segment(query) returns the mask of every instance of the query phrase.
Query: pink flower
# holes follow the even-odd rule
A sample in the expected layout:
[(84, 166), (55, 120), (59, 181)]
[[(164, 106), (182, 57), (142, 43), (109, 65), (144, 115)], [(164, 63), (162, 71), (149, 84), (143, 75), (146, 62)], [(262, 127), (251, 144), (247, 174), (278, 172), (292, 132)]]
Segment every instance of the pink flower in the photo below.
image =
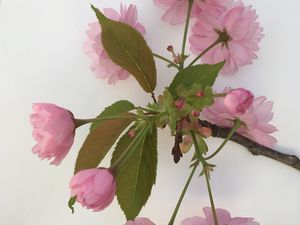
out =
[[(186, 19), (188, 7), (188, 0), (154, 0), (154, 3), (166, 11), (162, 18), (163, 21), (168, 22), (173, 25), (175, 25), (183, 23)], [(207, 1), (199, 0), (194, 0), (194, 2), (192, 12), (192, 17), (194, 17), (200, 15), (203, 11), (208, 13), (213, 16), (216, 17), (220, 16), (222, 13), (226, 11), (226, 7), (233, 1), (231, 0), (205, 0)]]
[(74, 117), (69, 111), (53, 104), (45, 103), (37, 103), (33, 105), (33, 112), (30, 117), (30, 122), (33, 127), (33, 136), (37, 143), (32, 149), (33, 153), (37, 154), (42, 159), (54, 159), (50, 164), (59, 165), (69, 151), (74, 141), (75, 129)]
[(224, 74), (233, 74), (238, 71), (239, 67), (244, 65), (251, 64), (253, 60), (257, 58), (256, 53), (259, 49), (258, 45), (263, 36), (262, 32), (263, 30), (257, 21), (257, 16), (254, 10), (250, 6), (246, 8), (240, 0), (237, 4), (219, 17), (218, 18), (214, 18), (206, 14), (201, 14), (197, 22), (192, 29), (193, 34), (190, 38), (191, 49), (194, 54), (198, 55), (206, 49), (219, 38), (221, 32), (227, 37), (227, 40), (216, 46), (202, 57), (203, 63), (214, 64), (225, 60), (226, 62), (221, 72)]
[[(87, 32), (88, 40), (84, 44), (83, 48), (85, 53), (93, 60), (92, 64), (90, 68), (95, 73), (96, 77), (103, 79), (108, 79), (108, 84), (115, 84), (119, 80), (124, 80), (129, 77), (129, 73), (111, 61), (106, 51), (104, 50), (101, 39), (101, 28), (98, 22), (93, 23), (89, 24), (90, 29)], [(135, 5), (131, 5), (127, 8), (122, 5), (120, 7), (120, 13), (119, 13), (113, 9), (109, 8), (104, 9), (104, 14), (109, 18), (113, 20), (122, 22), (127, 24), (137, 29), (140, 33), (145, 34), (145, 29), (141, 24), (137, 22), (137, 10)]]
[[(229, 212), (223, 209), (216, 209), (217, 216), (219, 224), (220, 225), (259, 225), (259, 223), (255, 222), (253, 218), (247, 218), (239, 217), (231, 218), (231, 216)], [(181, 225), (214, 225), (214, 221), (211, 208), (207, 207), (203, 209), (205, 216), (205, 218), (199, 217), (188, 218), (183, 221), (182, 221)]]
[(154, 223), (147, 218), (145, 218), (139, 217), (141, 218), (137, 218), (133, 221), (129, 221), (124, 224), (125, 225), (155, 225)]
[[(276, 139), (270, 135), (276, 131), (277, 131), (276, 127), (272, 125), (268, 124), (272, 119), (273, 117), (272, 109), (274, 104), (270, 101), (266, 101), (266, 97), (262, 96), (255, 99), (247, 111), (246, 109), (245, 114), (233, 113), (225, 106), (224, 102), (224, 98), (216, 98), (215, 103), (211, 106), (203, 110), (202, 113), (207, 119), (210, 122), (219, 126), (224, 127), (232, 127), (234, 118), (238, 117), (247, 125), (238, 129), (238, 133), (260, 144), (271, 148), (277, 143)], [(230, 91), (227, 87), (223, 92), (227, 93)]]
[(253, 94), (249, 91), (243, 88), (237, 88), (239, 89), (234, 89), (229, 92), (224, 99), (224, 103), (227, 108), (229, 109), (232, 114), (244, 114), (249, 107), (250, 107), (253, 102), (254, 98)]
[(116, 190), (116, 183), (115, 179), (113, 175), (109, 169), (99, 168), (94, 168), (92, 169), (88, 169), (80, 171), (76, 174), (74, 176), (71, 180), (70, 184), (71, 192), (72, 197), (76, 196), (77, 202), (81, 203), (82, 206), (95, 211), (99, 211), (105, 209), (109, 205), (110, 205), (114, 198)]

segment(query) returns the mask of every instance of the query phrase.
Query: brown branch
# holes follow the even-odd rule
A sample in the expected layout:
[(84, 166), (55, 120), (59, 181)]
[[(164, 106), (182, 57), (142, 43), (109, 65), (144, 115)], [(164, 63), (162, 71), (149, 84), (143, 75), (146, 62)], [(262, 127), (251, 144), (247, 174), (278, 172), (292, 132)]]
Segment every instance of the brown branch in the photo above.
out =
[[(297, 156), (285, 154), (259, 144), (243, 136), (236, 133), (235, 133), (231, 139), (232, 141), (241, 145), (245, 147), (251, 153), (256, 156), (264, 156), (285, 164), (298, 170), (300, 170), (300, 160)], [(208, 127), (212, 129), (212, 136), (215, 137), (221, 138), (225, 138), (229, 135), (230, 129), (226, 128), (222, 128), (212, 124), (206, 121), (200, 121), (200, 124), (205, 127)]]

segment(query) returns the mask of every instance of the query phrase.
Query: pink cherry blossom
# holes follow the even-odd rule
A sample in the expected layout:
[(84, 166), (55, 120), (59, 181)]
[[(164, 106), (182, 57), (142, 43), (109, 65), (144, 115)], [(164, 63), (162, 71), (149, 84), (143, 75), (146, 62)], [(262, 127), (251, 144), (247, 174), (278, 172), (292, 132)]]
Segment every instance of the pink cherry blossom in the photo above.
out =
[(263, 36), (262, 32), (263, 30), (257, 21), (257, 17), (255, 10), (251, 9), (251, 6), (245, 7), (242, 2), (239, 2), (229, 9), (218, 18), (211, 17), (210, 15), (202, 13), (198, 18), (197, 23), (193, 26), (192, 33), (193, 33), (189, 40), (190, 40), (191, 48), (192, 52), (197, 55), (202, 52), (219, 38), (220, 32), (224, 34), (225, 33), (227, 37), (227, 41), (217, 45), (202, 57), (202, 62), (210, 64), (214, 64), (225, 60), (226, 62), (221, 71), (222, 74), (233, 74), (237, 72), (239, 67), (249, 64), (252, 64), (253, 60), (257, 58), (256, 53), (259, 49), (258, 45)]
[[(216, 98), (214, 103), (211, 107), (206, 108), (202, 111), (202, 115), (204, 115), (208, 121), (219, 126), (224, 127), (233, 127), (233, 120), (238, 116), (247, 126), (239, 128), (237, 132), (242, 135), (262, 145), (269, 147), (273, 147), (277, 142), (275, 138), (271, 134), (277, 131), (276, 127), (269, 124), (273, 117), (272, 109), (273, 107), (273, 102), (267, 100), (266, 96), (260, 96), (262, 97), (255, 98), (248, 110), (246, 110), (244, 114), (232, 113), (224, 103), (224, 98)], [(223, 91), (227, 93), (231, 90), (227, 88)]]
[[(175, 25), (183, 23), (186, 19), (188, 7), (188, 0), (154, 0), (154, 3), (166, 11), (162, 17), (162, 21), (168, 22), (173, 25)], [(222, 13), (226, 11), (227, 6), (229, 6), (232, 1), (233, 0), (205, 0), (207, 1), (199, 0), (194, 0), (194, 2), (192, 12), (192, 17), (195, 17), (201, 14), (203, 11), (210, 14), (212, 16), (217, 17), (221, 15)]]
[(254, 98), (253, 94), (249, 91), (243, 88), (237, 88), (239, 89), (234, 89), (229, 92), (224, 99), (224, 103), (227, 108), (234, 114), (244, 114), (249, 107), (250, 107), (253, 102)]
[[(103, 79), (108, 79), (108, 84), (115, 84), (119, 80), (124, 80), (129, 77), (129, 73), (114, 63), (109, 57), (106, 51), (104, 50), (101, 39), (101, 28), (98, 22), (88, 24), (90, 28), (87, 32), (88, 38), (84, 44), (84, 51), (92, 60), (92, 64), (89, 68), (95, 73), (96, 77)], [(141, 24), (137, 22), (137, 10), (135, 5), (131, 5), (127, 8), (121, 4), (120, 9), (120, 13), (111, 8), (107, 8), (103, 10), (105, 15), (109, 18), (113, 20), (122, 22), (127, 24), (137, 29), (140, 33), (145, 34), (145, 29)]]
[(133, 221), (129, 221), (124, 224), (125, 225), (155, 225), (154, 223), (147, 218), (144, 218), (141, 217), (137, 218)]
[(95, 211), (99, 211), (104, 209), (111, 204), (114, 198), (116, 190), (116, 183), (115, 179), (113, 175), (109, 169), (100, 168), (98, 169), (94, 168), (92, 169), (88, 169), (80, 171), (74, 175), (70, 182), (71, 194), (72, 197), (76, 196), (77, 202), (81, 203), (82, 206)]
[(74, 141), (75, 129), (74, 117), (69, 111), (53, 104), (45, 103), (37, 103), (33, 105), (33, 112), (30, 117), (30, 122), (33, 127), (33, 136), (37, 143), (32, 149), (33, 153), (37, 154), (41, 159), (54, 159), (50, 164), (59, 165), (69, 151)]
[[(217, 216), (219, 225), (259, 225), (259, 223), (255, 222), (253, 218), (248, 218), (238, 217), (232, 218), (229, 212), (223, 209), (216, 209)], [(205, 216), (205, 218), (200, 217), (196, 217), (188, 218), (183, 221), (182, 221), (181, 225), (214, 225), (214, 221), (212, 212), (211, 208), (207, 207), (203, 209)]]

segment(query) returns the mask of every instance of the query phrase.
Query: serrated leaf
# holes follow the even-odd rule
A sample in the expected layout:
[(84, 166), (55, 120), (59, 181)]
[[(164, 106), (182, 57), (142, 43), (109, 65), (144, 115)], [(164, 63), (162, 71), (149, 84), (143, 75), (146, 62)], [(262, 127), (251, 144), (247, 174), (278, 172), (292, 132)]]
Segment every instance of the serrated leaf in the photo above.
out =
[[(117, 172), (117, 195), (118, 201), (123, 211), (126, 216), (127, 220), (132, 220), (138, 215), (142, 208), (146, 203), (151, 193), (152, 187), (155, 183), (156, 179), (157, 161), (157, 130), (154, 126), (148, 132), (140, 143), (134, 154), (131, 155), (126, 162), (124, 162)], [(119, 141), (113, 154), (112, 160), (112, 164), (119, 158), (129, 145), (131, 143), (132, 139), (127, 136), (129, 135), (124, 135)]]
[[(115, 116), (124, 113), (128, 112), (135, 109), (135, 106), (130, 102), (126, 100), (123, 100), (116, 102), (110, 106), (106, 108), (105, 109), (97, 118), (112, 116)], [(93, 122), (90, 129), (92, 130), (93, 129), (98, 125), (104, 121), (95, 121), (97, 122)]]
[(179, 85), (183, 85), (184, 87), (188, 89), (190, 87), (194, 84), (199, 84), (203, 86), (213, 86), (219, 72), (222, 68), (224, 64), (224, 62), (223, 62), (213, 65), (205, 64), (192, 66), (187, 68), (186, 68), (179, 72), (177, 74), (174, 78), (169, 88), (170, 93), (175, 97), (179, 96), (176, 94), (176, 90)]
[[(99, 124), (93, 129), (91, 131), (87, 137), (80, 150), (76, 161), (74, 174), (81, 170), (86, 169), (93, 168), (97, 167), (106, 155), (118, 138), (122, 133), (133, 121), (133, 119), (128, 118), (126, 119), (117, 119), (104, 121)], [(132, 114), (127, 113), (128, 116)]]
[(146, 92), (152, 93), (156, 87), (157, 81), (157, 75), (155, 63), (152, 53), (145, 40), (141, 34), (136, 30), (130, 26), (126, 24), (109, 19), (102, 14), (99, 10), (92, 5), (91, 6), (95, 13), (101, 25), (102, 31), (101, 30), (102, 43), (104, 48), (107, 52), (112, 61), (132, 74)]

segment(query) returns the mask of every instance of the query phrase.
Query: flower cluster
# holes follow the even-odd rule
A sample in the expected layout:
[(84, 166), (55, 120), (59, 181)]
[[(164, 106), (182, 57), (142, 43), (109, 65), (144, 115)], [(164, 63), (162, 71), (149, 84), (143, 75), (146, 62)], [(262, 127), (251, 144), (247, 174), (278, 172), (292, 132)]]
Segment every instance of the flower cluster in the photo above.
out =
[[(69, 184), (71, 191), (70, 208), (76, 201), (86, 208), (95, 211), (101, 211), (110, 205), (116, 196), (128, 220), (124, 225), (156, 225), (147, 218), (137, 217), (141, 209), (145, 205), (155, 181), (157, 162), (157, 151), (155, 143), (157, 139), (157, 128), (163, 129), (168, 126), (175, 141), (172, 153), (176, 164), (194, 143), (195, 155), (192, 160), (193, 174), (200, 164), (203, 168), (201, 175), (205, 176), (211, 198), (211, 191), (209, 181), (209, 172), (214, 166), (208, 161), (218, 153), (232, 136), (236, 132), (264, 146), (273, 147), (277, 140), (270, 135), (278, 129), (268, 123), (273, 119), (272, 109), (273, 103), (267, 100), (265, 96), (255, 98), (251, 91), (241, 88), (233, 89), (225, 88), (222, 93), (214, 93), (213, 85), (218, 73), (231, 74), (237, 72), (240, 66), (251, 64), (256, 57), (256, 53), (259, 49), (258, 45), (263, 36), (255, 11), (249, 6), (245, 6), (241, 1), (227, 0), (154, 0), (155, 4), (165, 10), (162, 20), (174, 25), (186, 22), (187, 26), (191, 18), (195, 21), (189, 39), (191, 51), (197, 56), (186, 68), (184, 64), (188, 57), (184, 51), (187, 32), (185, 29), (183, 50), (181, 54), (176, 53), (171, 45), (167, 49), (172, 55), (173, 61), (151, 52), (144, 39), (145, 29), (137, 20), (137, 10), (135, 5), (125, 6), (121, 4), (120, 13), (108, 7), (101, 12), (92, 5), (99, 21), (89, 24), (88, 38), (84, 45), (84, 51), (92, 60), (91, 70), (100, 78), (107, 79), (110, 84), (114, 84), (118, 81), (127, 79), (131, 73), (147, 93), (151, 93), (153, 102), (144, 107), (137, 107), (128, 101), (119, 101), (104, 110), (97, 118), (85, 120), (76, 120), (70, 111), (53, 104), (45, 103), (34, 104), (30, 121), (33, 127), (33, 136), (37, 143), (32, 150), (42, 159), (54, 159), (50, 164), (59, 165), (69, 151), (74, 141), (76, 128), (88, 123), (92, 123), (90, 132), (78, 155), (75, 168), (75, 173)], [(205, 218), (200, 217), (186, 218), (180, 225), (260, 225), (251, 218), (234, 218), (224, 209), (214, 209), (213, 202), (210, 198), (212, 208), (204, 208)], [(169, 87), (156, 99), (154, 92), (157, 78), (153, 56), (160, 58), (179, 70)], [(217, 151), (207, 157), (208, 149), (205, 139), (213, 134), (213, 129), (202, 125), (202, 117), (206, 118), (209, 122), (221, 127), (232, 128), (231, 132)], [(128, 173), (126, 178), (138, 172), (134, 188), (141, 188), (137, 191), (126, 187), (120, 187), (120, 177), (124, 175), (124, 171), (133, 169), (136, 164), (138, 169), (133, 173)], [(118, 140), (109, 168), (98, 167), (105, 156)], [(132, 193), (143, 195), (138, 198), (140, 202), (133, 202), (134, 208), (126, 212), (128, 199), (136, 199), (136, 196), (128, 198)], [(205, 64), (193, 65), (200, 57)], [(107, 41), (115, 45), (113, 47), (104, 45)], [(122, 168), (126, 163), (131, 164), (126, 169)], [(113, 121), (107, 125), (102, 121)], [(141, 149), (145, 152), (135, 153)], [(126, 36), (125, 40), (118, 36)], [(126, 134), (120, 138), (121, 133)], [(116, 42), (110, 42), (112, 38)]]

